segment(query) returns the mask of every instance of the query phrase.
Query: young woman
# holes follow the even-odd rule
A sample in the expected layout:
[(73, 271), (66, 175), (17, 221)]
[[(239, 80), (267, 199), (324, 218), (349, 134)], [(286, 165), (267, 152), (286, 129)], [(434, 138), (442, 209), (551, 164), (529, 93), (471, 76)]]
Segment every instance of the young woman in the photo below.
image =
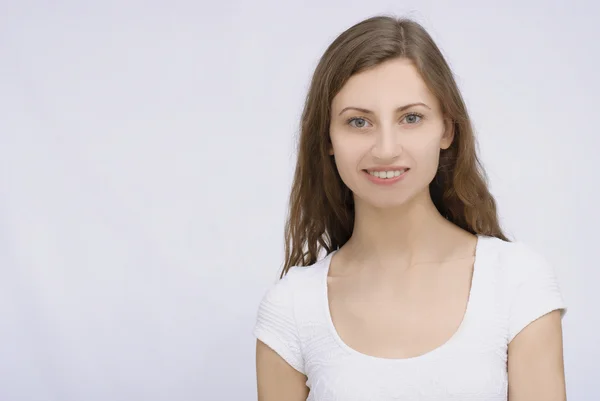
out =
[(327, 49), (315, 71), (303, 113), (298, 160), (291, 195), (289, 219), (286, 226), (286, 258), (282, 278), (270, 288), (261, 303), (256, 324), (258, 401), (449, 400), (565, 401), (561, 319), (565, 309), (554, 271), (545, 258), (524, 243), (509, 241), (500, 229), (494, 200), (486, 186), (485, 174), (479, 163), (470, 119), (451, 71), (431, 37), (417, 22), (380, 15), (360, 22), (340, 35)]

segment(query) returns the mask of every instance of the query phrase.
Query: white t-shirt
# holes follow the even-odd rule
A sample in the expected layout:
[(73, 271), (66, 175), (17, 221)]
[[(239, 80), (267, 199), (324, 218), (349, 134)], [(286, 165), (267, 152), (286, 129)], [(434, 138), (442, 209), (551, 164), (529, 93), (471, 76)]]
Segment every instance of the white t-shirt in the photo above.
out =
[(545, 314), (558, 309), (565, 313), (566, 309), (553, 267), (536, 251), (522, 243), (509, 243), (493, 237), (480, 235), (477, 243), (471, 288), (465, 315), (457, 332), (443, 345), (420, 356), (403, 359), (387, 359), (363, 354), (346, 345), (335, 330), (330, 314), (327, 295), (327, 275), (333, 252), (309, 267), (292, 267), (285, 277), (272, 286), (263, 298), (259, 308), (254, 335), (275, 351), (296, 370), (306, 375), (310, 401), (419, 400), (456, 400), (507, 401), (507, 356), (508, 344), (524, 327)]

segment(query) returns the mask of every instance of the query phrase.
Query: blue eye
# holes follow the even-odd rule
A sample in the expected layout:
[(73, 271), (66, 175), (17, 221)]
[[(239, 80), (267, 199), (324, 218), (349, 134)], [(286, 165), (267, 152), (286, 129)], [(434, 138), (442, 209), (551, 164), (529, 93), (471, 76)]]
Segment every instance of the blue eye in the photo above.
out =
[[(354, 117), (347, 120), (347, 124), (355, 128), (364, 128), (364, 127), (367, 122), (364, 118), (356, 117)], [(352, 123), (358, 123), (354, 125)]]
[[(401, 123), (404, 122), (409, 125), (415, 125), (421, 122), (424, 117), (422, 114), (416, 112), (412, 112), (407, 114), (402, 118)], [(361, 117), (352, 117), (345, 122), (352, 127), (359, 129), (366, 128), (369, 123), (365, 118)]]
[(408, 124), (415, 124), (419, 122), (423, 117), (421, 114), (417, 113), (409, 113), (411, 114), (407, 114), (404, 118)]

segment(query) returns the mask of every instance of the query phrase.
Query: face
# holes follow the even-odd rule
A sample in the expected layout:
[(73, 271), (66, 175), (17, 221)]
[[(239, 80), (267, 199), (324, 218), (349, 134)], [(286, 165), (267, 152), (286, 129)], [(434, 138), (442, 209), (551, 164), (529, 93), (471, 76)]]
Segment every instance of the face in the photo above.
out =
[(330, 135), (332, 146), (330, 152), (334, 157), (337, 168), (344, 183), (352, 190), (356, 203), (363, 202), (379, 208), (395, 207), (421, 195), (428, 195), (428, 188), (438, 169), (440, 150), (450, 147), (453, 137), (451, 125), (445, 121), (438, 101), (429, 90), (411, 61), (406, 59), (393, 59), (385, 62), (371, 69), (352, 76), (332, 101)]

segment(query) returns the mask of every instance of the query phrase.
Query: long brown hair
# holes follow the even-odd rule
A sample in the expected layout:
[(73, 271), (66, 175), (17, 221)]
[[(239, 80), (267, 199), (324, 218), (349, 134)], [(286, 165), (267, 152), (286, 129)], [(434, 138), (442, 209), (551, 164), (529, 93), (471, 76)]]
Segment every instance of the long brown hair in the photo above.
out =
[(431, 92), (439, 99), (443, 114), (453, 123), (454, 139), (450, 148), (441, 151), (438, 172), (429, 187), (433, 202), (440, 213), (456, 225), (474, 234), (488, 235), (508, 241), (499, 226), (495, 201), (487, 187), (487, 177), (477, 155), (476, 144), (470, 119), (451, 70), (433, 39), (419, 23), (409, 19), (382, 15), (369, 18), (352, 26), (335, 39), (327, 49), (316, 67), (306, 99), (301, 119), (297, 163), (291, 191), (289, 213), (285, 228), (285, 261), (281, 277), (293, 266), (307, 266), (316, 262), (321, 250), (329, 253), (345, 244), (352, 234), (354, 222), (353, 194), (340, 178), (333, 160), (328, 152), (330, 144), (329, 131), (331, 106), (332, 100), (351, 76), (391, 59), (401, 57), (412, 60)]

